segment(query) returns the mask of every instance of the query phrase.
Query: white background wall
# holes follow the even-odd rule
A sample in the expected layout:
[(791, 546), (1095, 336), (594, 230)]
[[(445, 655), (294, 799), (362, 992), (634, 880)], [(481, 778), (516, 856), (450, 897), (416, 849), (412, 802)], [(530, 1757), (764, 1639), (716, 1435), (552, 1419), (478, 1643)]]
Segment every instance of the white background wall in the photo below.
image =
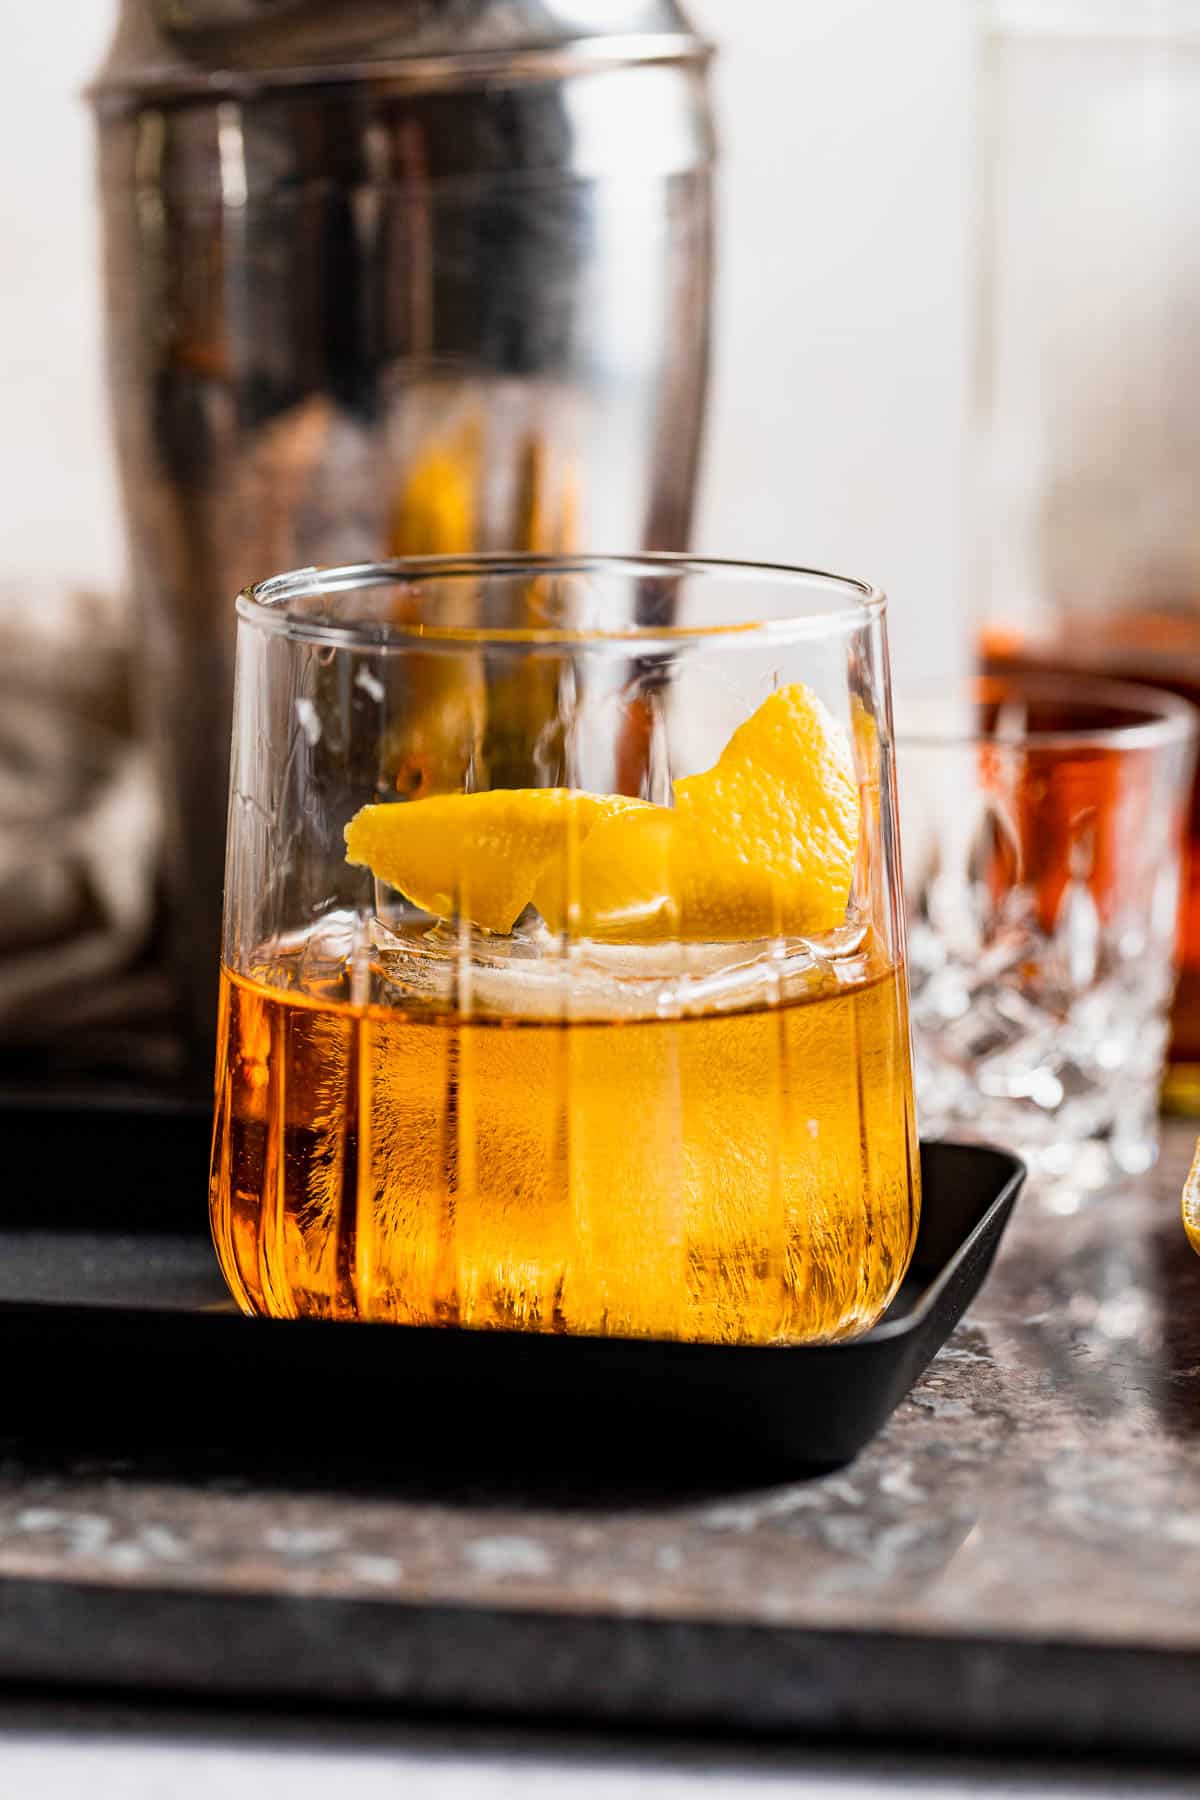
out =
[[(951, 666), (963, 641), (961, 432), (966, 330), (972, 6), (960, 0), (693, 0), (696, 19), (721, 45), (719, 95), (725, 152), (716, 385), (697, 547), (716, 554), (799, 560), (873, 579), (891, 592), (893, 653), (902, 675)], [(105, 420), (89, 117), (78, 93), (102, 54), (116, 0), (0, 0), (0, 380), (5, 428), (0, 445), (0, 578), (38, 572), (119, 584), (122, 550)]]

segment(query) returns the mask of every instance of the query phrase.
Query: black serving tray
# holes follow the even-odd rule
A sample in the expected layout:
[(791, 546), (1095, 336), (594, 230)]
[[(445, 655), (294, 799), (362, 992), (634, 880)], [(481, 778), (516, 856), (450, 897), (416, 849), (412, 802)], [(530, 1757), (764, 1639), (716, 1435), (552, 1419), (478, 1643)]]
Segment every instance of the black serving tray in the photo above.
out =
[(397, 1326), (244, 1319), (229, 1302), (209, 1243), (205, 1196), (210, 1120), (202, 1109), (158, 1105), (0, 1103), (0, 1351), (7, 1371), (3, 1434), (80, 1445), (202, 1446), (317, 1439), (329, 1457), (400, 1441), (427, 1463), (566, 1467), (663, 1467), (698, 1478), (715, 1470), (795, 1475), (846, 1463), (874, 1436), (950, 1334), (984, 1280), (1025, 1176), (1019, 1159), (999, 1150), (950, 1144), (922, 1145), (923, 1215), (912, 1266), (892, 1307), (872, 1332), (847, 1343), (788, 1347), (743, 1347)]

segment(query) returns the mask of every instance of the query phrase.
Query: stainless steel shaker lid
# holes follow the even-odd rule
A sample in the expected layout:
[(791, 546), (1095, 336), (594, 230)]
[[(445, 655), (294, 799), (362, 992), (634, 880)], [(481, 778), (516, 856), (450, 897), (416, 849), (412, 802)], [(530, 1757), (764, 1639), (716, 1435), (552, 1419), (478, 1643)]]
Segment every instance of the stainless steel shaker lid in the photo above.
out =
[(150, 91), (204, 91), (384, 75), (423, 85), (457, 84), (469, 68), (501, 72), (509, 79), (574, 67), (704, 58), (709, 49), (690, 24), (677, 0), (342, 0), (335, 6), (328, 0), (123, 0), (115, 42), (92, 91), (99, 97)]

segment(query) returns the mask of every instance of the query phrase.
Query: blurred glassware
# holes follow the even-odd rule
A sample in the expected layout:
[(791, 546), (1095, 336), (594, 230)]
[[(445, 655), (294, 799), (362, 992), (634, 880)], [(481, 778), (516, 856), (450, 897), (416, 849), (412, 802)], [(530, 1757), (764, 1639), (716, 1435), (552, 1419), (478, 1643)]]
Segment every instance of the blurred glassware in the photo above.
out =
[[(396, 554), (686, 548), (690, 530), (708, 366), (714, 139), (707, 80), (708, 51), (674, 0), (340, 0), (124, 0), (113, 50), (93, 89), (99, 128), (114, 419), (144, 653), (143, 696), (162, 792), (177, 974), (206, 1084), (212, 1065), (233, 665), (233, 594), (277, 568), (363, 561)], [(649, 619), (660, 599), (647, 583), (635, 605)]]
[(919, 1124), (924, 1134), (992, 1141), (1018, 1151), (1049, 1184), (1054, 1204), (1071, 1211), (1080, 1194), (1150, 1167), (1157, 1152), (1159, 1087), (1166, 1047), (1184, 822), (1200, 715), (1174, 696), (1124, 683), (988, 675), (900, 707), (897, 735)]
[[(1200, 9), (1198, 0), (983, 0), (979, 172), (981, 222), (976, 354), (976, 503), (972, 588), (986, 656), (1016, 667), (1121, 676), (1200, 698), (1200, 412), (1195, 403), (1200, 355)], [(1168, 1093), (1180, 1102), (1200, 1103), (1200, 789), (1193, 803)]]

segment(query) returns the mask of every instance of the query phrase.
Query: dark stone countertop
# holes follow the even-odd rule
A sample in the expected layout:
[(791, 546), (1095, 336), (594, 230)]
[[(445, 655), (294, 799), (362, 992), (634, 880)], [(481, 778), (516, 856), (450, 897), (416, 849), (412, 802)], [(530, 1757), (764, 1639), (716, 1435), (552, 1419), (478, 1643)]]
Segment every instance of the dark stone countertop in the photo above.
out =
[(1023, 1196), (990, 1279), (966, 1319), (880, 1436), (852, 1466), (830, 1476), (753, 1491), (595, 1502), (579, 1495), (342, 1487), (318, 1477), (287, 1489), (228, 1470), (194, 1473), (7, 1456), (0, 1464), (0, 1674), (319, 1695), (406, 1705), (789, 1730), (930, 1734), (1200, 1752), (1200, 1722), (1187, 1698), (1200, 1674), (1200, 1266), (1181, 1230), (1178, 1195), (1194, 1138), (1184, 1123), (1168, 1123), (1159, 1169), (1066, 1218), (1045, 1210), (1035, 1190)]

